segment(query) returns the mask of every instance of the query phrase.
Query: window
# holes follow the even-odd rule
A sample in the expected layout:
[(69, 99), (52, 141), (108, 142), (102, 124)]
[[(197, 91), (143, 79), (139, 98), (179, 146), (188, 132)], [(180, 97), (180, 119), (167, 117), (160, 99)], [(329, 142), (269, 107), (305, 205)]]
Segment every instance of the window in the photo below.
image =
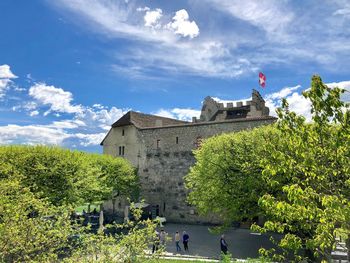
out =
[(157, 149), (161, 148), (160, 147), (160, 140), (157, 140)]
[(176, 138), (176, 144), (180, 143), (179, 142), (179, 138), (177, 136)]
[(126, 135), (125, 134), (124, 128), (122, 131), (122, 136)]
[(125, 152), (125, 146), (119, 146), (119, 156), (124, 156)]

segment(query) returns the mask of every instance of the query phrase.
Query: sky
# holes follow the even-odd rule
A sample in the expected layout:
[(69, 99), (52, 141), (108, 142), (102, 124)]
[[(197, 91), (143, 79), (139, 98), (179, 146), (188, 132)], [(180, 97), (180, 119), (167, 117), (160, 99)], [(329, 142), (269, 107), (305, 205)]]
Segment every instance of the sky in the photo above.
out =
[[(174, 1), (146, 0), (0, 0), (0, 144), (41, 144), (54, 145), (91, 152), (103, 152), (100, 143), (112, 124), (129, 110), (186, 120), (200, 115), (201, 103), (207, 95), (224, 100), (239, 100), (249, 98), (253, 89), (257, 89), (265, 99), (273, 116), (282, 98), (287, 98), (292, 110), (310, 119), (310, 104), (300, 93), (309, 88), (312, 74), (319, 74), (330, 87), (338, 86), (350, 91), (350, 1), (346, 0), (244, 0), (178, 0)], [(258, 75), (261, 70), (266, 76), (266, 88), (259, 87)], [(350, 101), (349, 91), (343, 95), (343, 100)]]

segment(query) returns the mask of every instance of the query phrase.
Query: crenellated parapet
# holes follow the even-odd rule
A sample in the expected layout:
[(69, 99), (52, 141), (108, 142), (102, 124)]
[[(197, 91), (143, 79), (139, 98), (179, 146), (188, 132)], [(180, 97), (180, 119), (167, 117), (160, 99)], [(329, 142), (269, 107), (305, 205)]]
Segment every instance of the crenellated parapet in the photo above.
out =
[(269, 108), (265, 106), (265, 101), (257, 90), (253, 89), (252, 93), (252, 97), (246, 100), (238, 101), (225, 101), (214, 98), (209, 96), (205, 98), (202, 107), (200, 119), (194, 119), (195, 122), (220, 121), (230, 119), (247, 118), (251, 117), (268, 116), (269, 114)]

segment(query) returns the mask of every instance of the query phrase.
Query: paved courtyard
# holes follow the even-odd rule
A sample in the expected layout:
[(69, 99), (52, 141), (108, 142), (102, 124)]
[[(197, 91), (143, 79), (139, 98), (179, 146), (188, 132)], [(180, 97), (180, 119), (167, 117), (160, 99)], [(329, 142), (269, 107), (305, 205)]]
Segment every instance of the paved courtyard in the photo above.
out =
[[(220, 235), (211, 234), (208, 230), (208, 226), (198, 225), (175, 224), (167, 223), (164, 227), (164, 229), (172, 239), (173, 241), (167, 243), (166, 252), (177, 253), (184, 255), (193, 255), (213, 258), (217, 258), (220, 253)], [(237, 228), (239, 229), (230, 228), (224, 233), (228, 246), (229, 251), (234, 258), (255, 258), (259, 256), (258, 251), (260, 247), (271, 248), (272, 246), (268, 235), (259, 235), (252, 233), (249, 229), (245, 229)], [(176, 231), (180, 231), (181, 237), (184, 230), (190, 235), (189, 247), (189, 251), (184, 253), (182, 241), (180, 243), (182, 250), (181, 252), (176, 252), (174, 237)]]

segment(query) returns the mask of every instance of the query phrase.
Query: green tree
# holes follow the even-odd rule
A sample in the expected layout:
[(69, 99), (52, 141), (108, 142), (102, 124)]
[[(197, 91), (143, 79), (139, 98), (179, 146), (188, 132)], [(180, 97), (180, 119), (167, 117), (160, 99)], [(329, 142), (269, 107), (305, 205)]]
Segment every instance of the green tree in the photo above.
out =
[[(276, 126), (283, 136), (277, 141), (272, 141), (266, 146), (271, 155), (262, 160), (264, 179), (270, 188), (269, 193), (260, 198), (260, 205), (269, 219), (259, 231), (275, 231), (285, 235), (278, 243), (283, 252), (277, 255), (272, 251), (277, 260), (284, 260), (292, 250), (295, 262), (306, 259), (312, 262), (324, 260), (329, 262), (331, 250), (335, 248), (336, 242), (336, 237), (343, 237), (347, 242), (349, 252), (350, 216), (350, 159), (349, 106), (340, 100), (340, 95), (345, 91), (338, 88), (330, 88), (323, 84), (319, 75), (312, 78), (311, 88), (302, 94), (312, 102), (312, 123), (306, 123), (304, 118), (290, 111), (287, 102), (283, 101), (282, 108), (278, 110), (279, 121)], [(269, 254), (268, 250), (262, 253)]]
[[(123, 194), (129, 195), (137, 185), (137, 178), (131, 165), (125, 159), (112, 157), (103, 155), (91, 154), (54, 147), (40, 146), (2, 146), (0, 149), (0, 160), (5, 163), (11, 164), (14, 169), (23, 175), (22, 184), (28, 188), (39, 197), (45, 198), (53, 204), (57, 206), (64, 205), (74, 205), (104, 200), (112, 195), (112, 191), (118, 191)], [(11, 175), (0, 175), (0, 179)]]
[(91, 167), (96, 169), (94, 175), (97, 179), (95, 182), (95, 186), (88, 189), (86, 193), (84, 193), (85, 199), (88, 203), (95, 201), (102, 201), (112, 199), (116, 196), (123, 196), (127, 198), (133, 197), (134, 192), (138, 190), (138, 178), (135, 170), (132, 166), (126, 159), (122, 158), (117, 158), (107, 155), (99, 155), (96, 154), (88, 156), (88, 161)]
[[(80, 236), (79, 246), (75, 247), (71, 255), (65, 258), (63, 262), (122, 262), (129, 263), (158, 262), (159, 257), (164, 250), (160, 249), (154, 254), (150, 254), (150, 249), (155, 239), (157, 223), (150, 220), (139, 220), (142, 213), (142, 209), (132, 208), (132, 212), (136, 221), (132, 221), (119, 225), (110, 225), (106, 228), (118, 229), (117, 233), (111, 234), (104, 234), (101, 230), (97, 234), (85, 233)], [(131, 203), (131, 207), (133, 207), (133, 203)]]
[(36, 198), (29, 188), (21, 185), (22, 175), (17, 173), (10, 164), (0, 163), (0, 174), (8, 173), (12, 173), (11, 179), (7, 178), (0, 181), (0, 262), (51, 262), (56, 260), (61, 249), (69, 246), (67, 242), (69, 236), (72, 232), (71, 225), (69, 219), (69, 208), (55, 207), (46, 200)]
[[(156, 223), (149, 221), (137, 221), (122, 225), (117, 233), (128, 233), (126, 234), (105, 234), (102, 230), (97, 234), (92, 233), (80, 224), (71, 219), (72, 208), (75, 204), (89, 200), (102, 200), (110, 195), (114, 191), (118, 191), (122, 194), (130, 194), (137, 183), (134, 170), (127, 161), (106, 156), (94, 155), (52, 147), (36, 146), (2, 146), (0, 150), (0, 262), (57, 262), (58, 258), (67, 262), (110, 262), (114, 261), (133, 262), (150, 262), (159, 255), (146, 256), (147, 250), (154, 240)], [(141, 212), (136, 209), (136, 218)]]
[(188, 201), (197, 208), (200, 214), (205, 215), (210, 215), (214, 214), (227, 225), (233, 221), (240, 221), (253, 218), (261, 215), (261, 210), (258, 205), (258, 200), (266, 191), (265, 184), (262, 179), (262, 166), (260, 160), (270, 154), (266, 149), (265, 145), (267, 141), (274, 140), (279, 134), (277, 130), (271, 126), (267, 126), (248, 131), (245, 131), (217, 136), (205, 140), (200, 149), (194, 152), (196, 160), (195, 164), (190, 170), (189, 174), (185, 177), (186, 187), (190, 189), (188, 197)]

